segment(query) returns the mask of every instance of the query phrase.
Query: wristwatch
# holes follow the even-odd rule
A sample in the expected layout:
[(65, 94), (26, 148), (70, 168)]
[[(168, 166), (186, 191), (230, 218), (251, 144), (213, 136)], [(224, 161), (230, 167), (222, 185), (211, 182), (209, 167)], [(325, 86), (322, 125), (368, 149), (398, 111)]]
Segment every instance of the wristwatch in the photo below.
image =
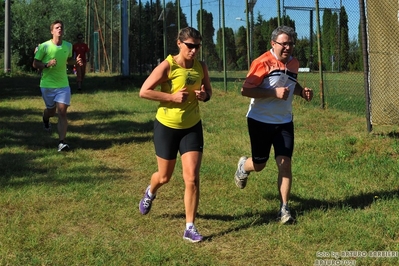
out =
[(44, 68), (48, 68), (48, 64), (46, 63), (44, 66)]

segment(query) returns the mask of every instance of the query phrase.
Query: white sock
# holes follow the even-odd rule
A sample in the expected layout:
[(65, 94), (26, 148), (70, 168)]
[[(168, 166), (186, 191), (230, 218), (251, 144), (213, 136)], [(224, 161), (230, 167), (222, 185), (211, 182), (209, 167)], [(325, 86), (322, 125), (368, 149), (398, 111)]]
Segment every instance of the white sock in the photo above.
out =
[(194, 223), (186, 223), (186, 230), (187, 230), (191, 227), (194, 229), (195, 228)]
[[(149, 188), (147, 193), (148, 195), (152, 200), (154, 198), (154, 194), (151, 193)], [(150, 186), (150, 188), (151, 188), (151, 187)]]

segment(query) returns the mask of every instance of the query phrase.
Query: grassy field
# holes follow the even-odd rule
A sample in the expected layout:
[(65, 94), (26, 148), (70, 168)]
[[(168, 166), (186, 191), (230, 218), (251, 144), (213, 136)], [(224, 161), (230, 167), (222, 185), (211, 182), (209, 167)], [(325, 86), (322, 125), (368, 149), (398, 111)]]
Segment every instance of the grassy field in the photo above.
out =
[[(340, 263), (344, 265), (399, 265), (399, 227), (397, 211), (399, 207), (399, 166), (398, 162), (399, 146), (397, 127), (380, 127), (368, 134), (364, 112), (364, 96), (355, 96), (354, 92), (363, 92), (361, 73), (356, 80), (353, 74), (326, 74), (328, 103), (325, 111), (320, 108), (317, 74), (303, 74), (299, 80), (316, 91), (314, 103), (307, 103), (298, 98), (294, 102), (296, 141), (293, 163), (294, 178), (290, 205), (297, 218), (297, 224), (284, 226), (274, 222), (279, 206), (276, 181), (278, 172), (272, 160), (261, 173), (252, 173), (244, 190), (236, 188), (233, 178), (238, 157), (251, 154), (245, 116), (249, 101), (238, 93), (246, 73), (229, 73), (226, 91), (222, 73), (212, 73), (213, 97), (211, 101), (201, 104), (205, 142), (203, 162), (201, 170), (201, 196), (196, 225), (207, 240), (196, 244), (184, 242), (182, 236), (185, 224), (183, 201), (184, 187), (179, 160), (171, 182), (160, 189), (149, 215), (143, 216), (138, 212), (138, 204), (156, 166), (152, 137), (153, 124), (157, 103), (138, 98), (138, 93), (143, 77), (90, 76), (85, 80), (84, 93), (72, 94), (72, 104), (69, 110), (69, 127), (67, 140), (73, 151), (66, 153), (57, 153), (57, 133), (43, 133), (41, 119), (43, 104), (38, 86), (38, 76), (1, 77), (0, 85), (0, 265), (272, 265), (329, 265), (324, 263)], [(348, 98), (352, 98), (358, 103), (343, 104)], [(75, 92), (75, 81), (71, 75), (71, 85)], [(373, 253), (373, 251), (391, 251), (395, 253)], [(332, 96), (337, 98), (336, 104), (332, 104)]]

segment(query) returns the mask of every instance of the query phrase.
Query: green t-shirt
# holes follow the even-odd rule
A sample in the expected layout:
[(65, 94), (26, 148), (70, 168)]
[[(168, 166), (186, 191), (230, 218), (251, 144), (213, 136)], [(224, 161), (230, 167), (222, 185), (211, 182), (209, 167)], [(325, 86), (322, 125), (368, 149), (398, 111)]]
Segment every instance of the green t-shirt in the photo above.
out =
[(51, 40), (41, 43), (38, 50), (35, 55), (35, 59), (40, 61), (46, 63), (52, 59), (57, 59), (57, 64), (48, 68), (43, 69), (40, 83), (40, 87), (45, 88), (59, 88), (68, 87), (69, 83), (67, 73), (67, 60), (72, 57), (72, 44), (63, 40), (60, 46), (55, 45)]

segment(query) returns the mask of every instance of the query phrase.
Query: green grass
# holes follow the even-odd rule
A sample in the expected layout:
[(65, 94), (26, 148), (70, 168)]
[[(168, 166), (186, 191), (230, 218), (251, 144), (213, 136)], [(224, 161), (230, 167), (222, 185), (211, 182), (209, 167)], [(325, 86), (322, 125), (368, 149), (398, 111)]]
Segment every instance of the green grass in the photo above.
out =
[[(69, 128), (67, 138), (73, 150), (67, 154), (56, 152), (57, 134), (47, 134), (42, 131), (41, 116), (43, 105), (38, 86), (38, 76), (1, 77), (0, 107), (0, 265), (315, 265), (318, 259), (330, 259), (343, 251), (399, 251), (397, 213), (399, 206), (398, 156), (399, 146), (397, 126), (377, 127), (370, 133), (366, 131), (362, 74), (326, 74), (326, 110), (320, 108), (317, 74), (300, 74), (300, 82), (315, 89), (315, 101), (310, 104), (296, 98), (294, 104), (296, 143), (293, 161), (294, 178), (290, 204), (297, 217), (297, 224), (283, 227), (274, 221), (278, 210), (277, 173), (275, 163), (271, 160), (261, 173), (252, 173), (244, 190), (236, 189), (233, 179), (237, 161), (241, 155), (251, 155), (245, 117), (249, 101), (238, 93), (246, 73), (228, 73), (227, 91), (222, 73), (211, 73), (214, 92), (212, 100), (200, 106), (203, 119), (205, 145), (201, 176), (201, 196), (196, 225), (207, 239), (202, 243), (192, 244), (182, 241), (184, 227), (183, 184), (179, 160), (171, 182), (160, 189), (150, 214), (143, 216), (138, 212), (138, 203), (156, 166), (152, 137), (152, 126), (157, 103), (138, 98), (138, 91), (143, 77), (127, 78), (89, 75), (85, 81), (84, 94), (73, 94), (69, 115)], [(399, 258), (340, 257), (360, 265), (398, 265), (399, 259)], [(71, 86), (76, 87), (71, 75)], [(345, 105), (348, 98), (355, 99)]]

